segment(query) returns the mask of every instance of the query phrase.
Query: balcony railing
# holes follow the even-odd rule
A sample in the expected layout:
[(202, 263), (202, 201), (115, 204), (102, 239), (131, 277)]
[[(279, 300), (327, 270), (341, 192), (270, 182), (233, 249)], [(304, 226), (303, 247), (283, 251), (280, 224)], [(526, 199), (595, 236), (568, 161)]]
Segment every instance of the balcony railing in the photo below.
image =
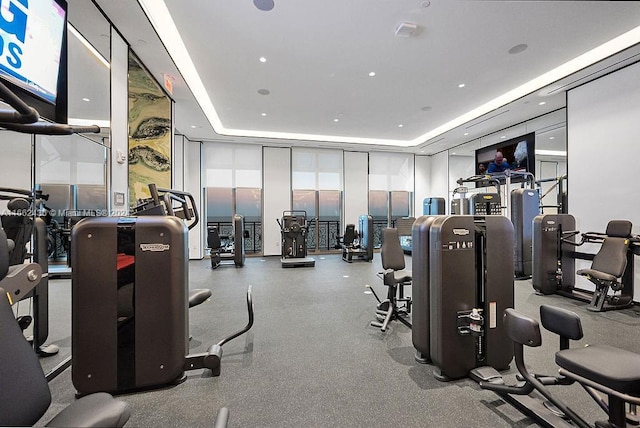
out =
[[(248, 254), (258, 254), (262, 252), (262, 226), (260, 221), (244, 221), (244, 229), (249, 232), (249, 237), (244, 239), (245, 253)], [(212, 226), (217, 226), (220, 235), (233, 235), (233, 222), (225, 222), (207, 221), (207, 227)]]

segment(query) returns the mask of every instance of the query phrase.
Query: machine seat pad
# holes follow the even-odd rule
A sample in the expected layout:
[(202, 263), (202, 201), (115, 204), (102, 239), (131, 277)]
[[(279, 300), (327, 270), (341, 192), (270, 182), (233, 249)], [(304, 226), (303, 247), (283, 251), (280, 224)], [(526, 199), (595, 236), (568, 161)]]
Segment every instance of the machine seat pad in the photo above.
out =
[(412, 281), (412, 272), (410, 271), (405, 270), (402, 270), (398, 271), (394, 271), (394, 282), (398, 284)]
[(596, 279), (604, 281), (609, 281), (616, 282), (617, 278), (613, 275), (603, 272), (591, 269), (582, 269), (575, 272), (579, 275), (584, 276), (590, 276)]
[(568, 371), (625, 394), (636, 396), (640, 395), (640, 354), (605, 345), (595, 345), (587, 347), (562, 350), (556, 353), (556, 364)]
[(208, 289), (194, 289), (189, 291), (189, 296), (188, 300), (189, 304), (189, 309), (202, 303), (212, 296), (212, 292)]
[(126, 423), (130, 416), (130, 408), (125, 402), (115, 399), (109, 394), (101, 392), (85, 396), (77, 400), (52, 419), (46, 426), (51, 427), (121, 427)]

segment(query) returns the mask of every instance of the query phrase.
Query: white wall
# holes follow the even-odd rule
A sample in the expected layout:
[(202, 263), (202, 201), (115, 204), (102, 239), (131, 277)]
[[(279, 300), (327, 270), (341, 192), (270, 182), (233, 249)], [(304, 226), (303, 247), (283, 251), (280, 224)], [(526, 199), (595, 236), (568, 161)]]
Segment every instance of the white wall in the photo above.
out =
[(281, 255), (281, 231), (276, 219), (280, 220), (284, 211), (291, 210), (291, 151), (289, 148), (263, 147), (263, 213), (262, 236), (263, 255), (267, 256), (272, 255)]
[(444, 151), (431, 157), (431, 189), (432, 197), (441, 197), (445, 198), (446, 212), (450, 213), (450, 204), (451, 196), (449, 192), (448, 179), (449, 175), (448, 156), (448, 152)]
[(202, 177), (202, 163), (201, 159), (202, 147), (202, 143), (189, 141), (185, 139), (183, 144), (184, 150), (184, 158), (188, 167), (184, 172), (184, 191), (191, 193), (194, 198), (200, 217), (199, 223), (189, 231), (189, 255), (190, 259), (201, 259), (204, 257), (206, 221), (204, 213)]
[(344, 151), (344, 184), (343, 188), (344, 210), (344, 225), (349, 224), (358, 224), (359, 215), (368, 214), (368, 153), (364, 152), (352, 152)]
[[(592, 231), (604, 232), (608, 221), (614, 219), (628, 219), (634, 224), (633, 233), (640, 233), (640, 187), (637, 180), (636, 165), (640, 156), (640, 144), (638, 140), (640, 133), (640, 64), (635, 64), (574, 89), (568, 92), (567, 116), (569, 209), (576, 219), (576, 227), (583, 232)], [(640, 302), (640, 257), (635, 257), (634, 300)], [(581, 288), (588, 288), (589, 283), (581, 277), (577, 277), (576, 285)]]
[(432, 193), (431, 176), (431, 156), (415, 156), (415, 182), (414, 205), (414, 215), (416, 218), (421, 216), (423, 212), (423, 202), (425, 198), (434, 197), (445, 197), (445, 195), (436, 195)]
[[(117, 162), (117, 155), (119, 151), (128, 155), (128, 46), (116, 31), (111, 31), (111, 133), (110, 140), (111, 144), (110, 181), (108, 204), (109, 209), (115, 213), (125, 215), (129, 213), (128, 200), (128, 161), (121, 164)], [(124, 205), (113, 205), (115, 192), (124, 193)]]

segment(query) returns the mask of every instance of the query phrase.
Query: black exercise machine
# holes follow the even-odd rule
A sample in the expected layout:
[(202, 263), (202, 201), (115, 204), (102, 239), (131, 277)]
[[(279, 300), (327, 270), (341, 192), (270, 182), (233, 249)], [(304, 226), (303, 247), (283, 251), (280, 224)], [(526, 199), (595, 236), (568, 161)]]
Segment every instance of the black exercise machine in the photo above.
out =
[(381, 258), (383, 271), (378, 274), (382, 279), (384, 284), (387, 288), (387, 298), (384, 300), (379, 299), (372, 287), (371, 290), (378, 303), (376, 310), (376, 316), (379, 321), (372, 321), (370, 325), (380, 328), (384, 333), (392, 320), (398, 320), (411, 329), (411, 323), (406, 319), (411, 312), (411, 308), (412, 302), (411, 297), (404, 295), (404, 287), (411, 285), (412, 279), (411, 271), (406, 271), (405, 266), (404, 252), (401, 247), (397, 228), (383, 228), (382, 233)]
[(440, 197), (431, 197), (423, 199), (423, 215), (446, 215), (446, 206), (445, 208), (446, 203), (444, 198)]
[(100, 391), (117, 393), (158, 387), (181, 382), (186, 379), (184, 371), (206, 368), (215, 376), (220, 374), (221, 347), (227, 342), (247, 332), (253, 324), (253, 306), (250, 287), (247, 293), (247, 307), (249, 322), (244, 328), (210, 347), (207, 352), (188, 355), (188, 309), (192, 296), (188, 289), (188, 229), (182, 217), (194, 227), (198, 219), (192, 194), (168, 189), (158, 189), (157, 200), (138, 205), (137, 217), (118, 217), (88, 218), (81, 221), (74, 227), (71, 241), (72, 263), (72, 382), (80, 395)]
[(307, 257), (307, 246), (306, 239), (309, 227), (307, 221), (306, 211), (302, 210), (295, 210), (293, 211), (284, 211), (281, 219), (276, 219), (281, 229), (281, 264), (283, 268), (300, 266), (305, 267), (315, 267), (315, 261), (312, 257)]
[(229, 263), (233, 264), (237, 267), (243, 267), (245, 260), (245, 252), (244, 239), (249, 237), (249, 232), (244, 229), (244, 216), (237, 214), (233, 216), (233, 235), (221, 235), (217, 226), (207, 226), (207, 242), (210, 255), (211, 265), (212, 269), (216, 269), (221, 263)]
[(413, 292), (412, 339), (416, 352), (416, 360), (421, 363), (431, 362), (435, 365), (434, 376), (442, 381), (466, 377), (472, 369), (488, 364), (503, 369), (508, 367), (513, 357), (511, 343), (506, 334), (502, 319), (498, 315), (506, 308), (513, 307), (514, 298), (513, 257), (513, 226), (509, 219), (503, 216), (491, 215), (484, 216), (453, 215), (449, 216), (422, 216), (417, 219), (413, 228)]
[(415, 221), (415, 217), (402, 217), (396, 219), (395, 223), (395, 227), (398, 231), (399, 238), (401, 247), (403, 251), (407, 254), (412, 254), (412, 228)]
[[(30, 293), (37, 283), (30, 278), (40, 277), (39, 267), (36, 263), (10, 266), (9, 259), (9, 243), (4, 231), (0, 228), (0, 426), (31, 426), (40, 420), (50, 406), (51, 394), (41, 366), (31, 346), (26, 340), (10, 306), (23, 295)], [(113, 399), (110, 395), (102, 393), (84, 397), (64, 409), (48, 422), (46, 426), (68, 427), (73, 426), (106, 426), (121, 427), (129, 420), (130, 411), (126, 403)], [(13, 289), (2, 288), (8, 275), (17, 268), (28, 269), (29, 275), (20, 281), (12, 281)]]
[(560, 349), (555, 356), (556, 365), (560, 366), (559, 376), (540, 375), (529, 373), (524, 358), (524, 346), (537, 347), (542, 345), (539, 322), (512, 309), (506, 309), (503, 316), (508, 336), (513, 342), (516, 365), (520, 374), (519, 383), (512, 385), (507, 385), (500, 374), (491, 367), (483, 367), (472, 371), (472, 377), (479, 382), (481, 388), (494, 391), (502, 398), (544, 427), (553, 428), (578, 426), (584, 428), (592, 426), (563, 402), (554, 396), (547, 386), (554, 385), (567, 385), (578, 382), (585, 390), (608, 415), (608, 420), (596, 422), (595, 427), (623, 428), (628, 424), (636, 426), (640, 423), (634, 413), (627, 413), (626, 404), (634, 406), (640, 404), (640, 354), (604, 345), (592, 345), (581, 348), (569, 348), (570, 340), (580, 340), (583, 336), (581, 322), (577, 314), (564, 309), (542, 304), (540, 308), (540, 319), (543, 326), (548, 330), (560, 336)]
[[(36, 285), (29, 293), (20, 295), (18, 300), (23, 300), (31, 298), (32, 311), (30, 315), (20, 316), (20, 325), (24, 330), (32, 324), (32, 341), (35, 351), (41, 356), (45, 357), (54, 355), (59, 352), (59, 347), (53, 344), (45, 345), (49, 333), (48, 298), (49, 287), (46, 219), (51, 218), (44, 205), (47, 195), (38, 190), (33, 191), (21, 189), (0, 188), (0, 200), (7, 200), (8, 213), (0, 216), (1, 225), (12, 245), (9, 261), (12, 270), (0, 284), (4, 289), (14, 289), (13, 282), (22, 283), (36, 280), (34, 275), (35, 269), (39, 272)], [(33, 261), (25, 268), (24, 261), (29, 259)], [(30, 244), (31, 252), (27, 251)]]
[(533, 269), (532, 263), (533, 231), (533, 221), (536, 216), (540, 214), (540, 196), (533, 180), (533, 176), (529, 173), (523, 173), (529, 179), (530, 187), (528, 188), (524, 187), (512, 190), (510, 196), (510, 209), (511, 219), (514, 225), (515, 237), (515, 277), (518, 279), (527, 279), (531, 277)]
[[(601, 311), (626, 308), (633, 304), (634, 270), (633, 256), (640, 253), (640, 237), (631, 234), (632, 223), (625, 220), (613, 220), (608, 223), (605, 233), (588, 232), (580, 234), (575, 228), (575, 218), (568, 214), (545, 214), (535, 217), (533, 225), (534, 234), (533, 249), (534, 270), (532, 280), (534, 290), (540, 294), (559, 294), (589, 303), (588, 309), (592, 311)], [(575, 274), (584, 276), (596, 285), (594, 292), (575, 288)], [(595, 254), (576, 252), (575, 248), (586, 243), (602, 244), (600, 250)], [(575, 262), (577, 258), (593, 261), (590, 269), (575, 270)], [(577, 235), (581, 235), (581, 239), (576, 241)]]
[(342, 259), (350, 264), (354, 258), (357, 260), (371, 261), (373, 258), (373, 247), (371, 244), (373, 240), (373, 218), (369, 215), (362, 215), (359, 217), (358, 230), (355, 224), (347, 224), (345, 230), (344, 235), (338, 238), (338, 243), (337, 248), (342, 249)]

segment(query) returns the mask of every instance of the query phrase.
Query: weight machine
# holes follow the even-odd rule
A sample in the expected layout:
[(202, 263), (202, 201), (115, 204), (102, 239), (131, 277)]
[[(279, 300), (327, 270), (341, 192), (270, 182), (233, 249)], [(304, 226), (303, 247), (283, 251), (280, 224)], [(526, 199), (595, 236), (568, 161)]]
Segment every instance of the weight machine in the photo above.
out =
[(281, 230), (281, 255), (282, 253), (281, 263), (283, 268), (303, 266), (304, 267), (315, 267), (315, 259), (307, 256), (307, 248), (306, 239), (308, 231), (308, 225), (305, 210), (295, 210), (293, 211), (284, 211), (281, 220), (276, 219)]

